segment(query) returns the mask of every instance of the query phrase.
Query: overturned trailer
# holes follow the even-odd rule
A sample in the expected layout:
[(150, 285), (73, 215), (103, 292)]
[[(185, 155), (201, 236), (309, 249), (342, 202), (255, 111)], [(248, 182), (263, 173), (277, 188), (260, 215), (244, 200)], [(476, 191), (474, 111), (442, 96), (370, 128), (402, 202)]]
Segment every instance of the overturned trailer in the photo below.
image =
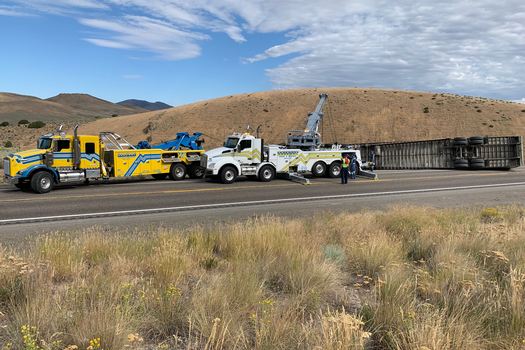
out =
[(421, 141), (384, 143), (370, 143), (354, 145), (355, 148), (360, 150), (363, 163), (373, 164), (376, 169), (394, 170), (401, 169), (510, 169), (523, 165), (523, 138), (519, 136), (487, 137), (478, 136), (462, 137)]

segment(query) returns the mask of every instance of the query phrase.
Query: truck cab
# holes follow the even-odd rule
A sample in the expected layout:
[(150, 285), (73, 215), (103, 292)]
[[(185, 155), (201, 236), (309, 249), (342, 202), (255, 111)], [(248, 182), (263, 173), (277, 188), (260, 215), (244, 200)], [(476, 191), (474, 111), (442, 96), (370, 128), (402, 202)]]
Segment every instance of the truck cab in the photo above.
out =
[[(77, 151), (75, 151), (73, 135), (59, 134), (45, 134), (38, 139), (36, 149), (29, 150), (11, 154), (4, 158), (4, 176), (7, 182), (13, 184), (20, 189), (29, 188), (38, 193), (49, 192), (57, 182), (83, 181), (87, 178), (100, 178), (100, 143), (97, 136), (82, 136), (78, 137)], [(78, 157), (73, 156), (78, 152)]]
[(263, 140), (248, 133), (234, 133), (226, 138), (223, 146), (206, 152), (201, 161), (201, 167), (206, 168), (206, 176), (218, 178), (224, 183), (232, 183), (240, 176), (256, 177), (263, 181), (271, 181), (275, 175), (275, 167), (267, 162), (267, 152), (265, 148)]

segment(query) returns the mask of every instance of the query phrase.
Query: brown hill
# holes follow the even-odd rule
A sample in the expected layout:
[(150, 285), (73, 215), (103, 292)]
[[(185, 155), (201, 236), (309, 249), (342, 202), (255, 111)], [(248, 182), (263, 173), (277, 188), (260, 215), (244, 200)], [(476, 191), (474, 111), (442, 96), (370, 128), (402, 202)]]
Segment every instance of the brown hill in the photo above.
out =
[(74, 112), (71, 108), (52, 101), (43, 100), (36, 97), (9, 93), (0, 93), (0, 123), (6, 121), (12, 124), (17, 122), (22, 119), (26, 119), (31, 121), (38, 120), (48, 121), (49, 120), (54, 120), (58, 121), (70, 119)]
[(106, 117), (110, 117), (113, 115), (124, 115), (142, 113), (148, 110), (138, 107), (133, 107), (123, 106), (85, 94), (61, 94), (45, 100), (36, 97), (9, 93), (0, 93), (0, 123), (7, 122), (11, 124), (15, 124), (22, 119), (26, 119), (30, 121), (59, 122), (77, 121), (84, 122), (97, 118)]
[(253, 129), (262, 124), (262, 135), (269, 143), (283, 143), (288, 130), (304, 128), (308, 112), (313, 111), (318, 101), (318, 94), (325, 91), (329, 96), (329, 102), (325, 109), (325, 119), (323, 125), (324, 142), (358, 143), (380, 141), (396, 141), (430, 139), (468, 135), (525, 135), (525, 105), (498, 100), (447, 94), (371, 89), (326, 88), (322, 89), (280, 90), (223, 97), (177, 107), (166, 110), (108, 119), (101, 119), (82, 126), (81, 133), (96, 133), (102, 130), (113, 130), (133, 142), (149, 138), (154, 142), (171, 138), (179, 131), (203, 131), (207, 136), (207, 147), (219, 145), (228, 133), (235, 131), (244, 131), (249, 124)]
[(138, 107), (123, 106), (87, 94), (71, 93), (62, 93), (58, 95), (47, 99), (47, 101), (58, 103), (64, 106), (67, 106), (75, 110), (76, 114), (80, 116), (91, 117), (109, 117), (113, 115), (127, 115), (145, 112), (148, 110)]

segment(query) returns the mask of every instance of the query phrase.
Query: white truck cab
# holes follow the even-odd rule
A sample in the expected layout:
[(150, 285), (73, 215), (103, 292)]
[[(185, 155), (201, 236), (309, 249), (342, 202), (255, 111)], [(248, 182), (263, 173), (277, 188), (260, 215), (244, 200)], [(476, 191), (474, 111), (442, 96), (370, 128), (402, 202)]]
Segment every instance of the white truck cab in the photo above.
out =
[(341, 169), (341, 160), (344, 154), (356, 156), (359, 167), (361, 167), (361, 158), (359, 150), (349, 149), (344, 149), (338, 144), (325, 149), (305, 150), (278, 145), (265, 145), (263, 140), (248, 133), (234, 133), (226, 138), (223, 146), (207, 151), (201, 160), (201, 166), (206, 169), (206, 176), (219, 178), (225, 184), (233, 183), (239, 176), (247, 176), (265, 182), (273, 180), (277, 174), (302, 173), (310, 173), (316, 177), (339, 177)]

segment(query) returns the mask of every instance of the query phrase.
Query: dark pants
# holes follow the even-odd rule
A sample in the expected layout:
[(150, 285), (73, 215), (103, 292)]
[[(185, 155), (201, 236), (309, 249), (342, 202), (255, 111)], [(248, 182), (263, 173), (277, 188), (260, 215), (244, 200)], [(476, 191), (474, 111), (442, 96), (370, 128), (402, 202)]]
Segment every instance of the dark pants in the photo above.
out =
[(352, 179), (356, 179), (356, 171), (355, 169), (351, 169), (350, 174), (350, 178)]
[(348, 168), (341, 168), (341, 183), (343, 184), (347, 184), (348, 180)]

